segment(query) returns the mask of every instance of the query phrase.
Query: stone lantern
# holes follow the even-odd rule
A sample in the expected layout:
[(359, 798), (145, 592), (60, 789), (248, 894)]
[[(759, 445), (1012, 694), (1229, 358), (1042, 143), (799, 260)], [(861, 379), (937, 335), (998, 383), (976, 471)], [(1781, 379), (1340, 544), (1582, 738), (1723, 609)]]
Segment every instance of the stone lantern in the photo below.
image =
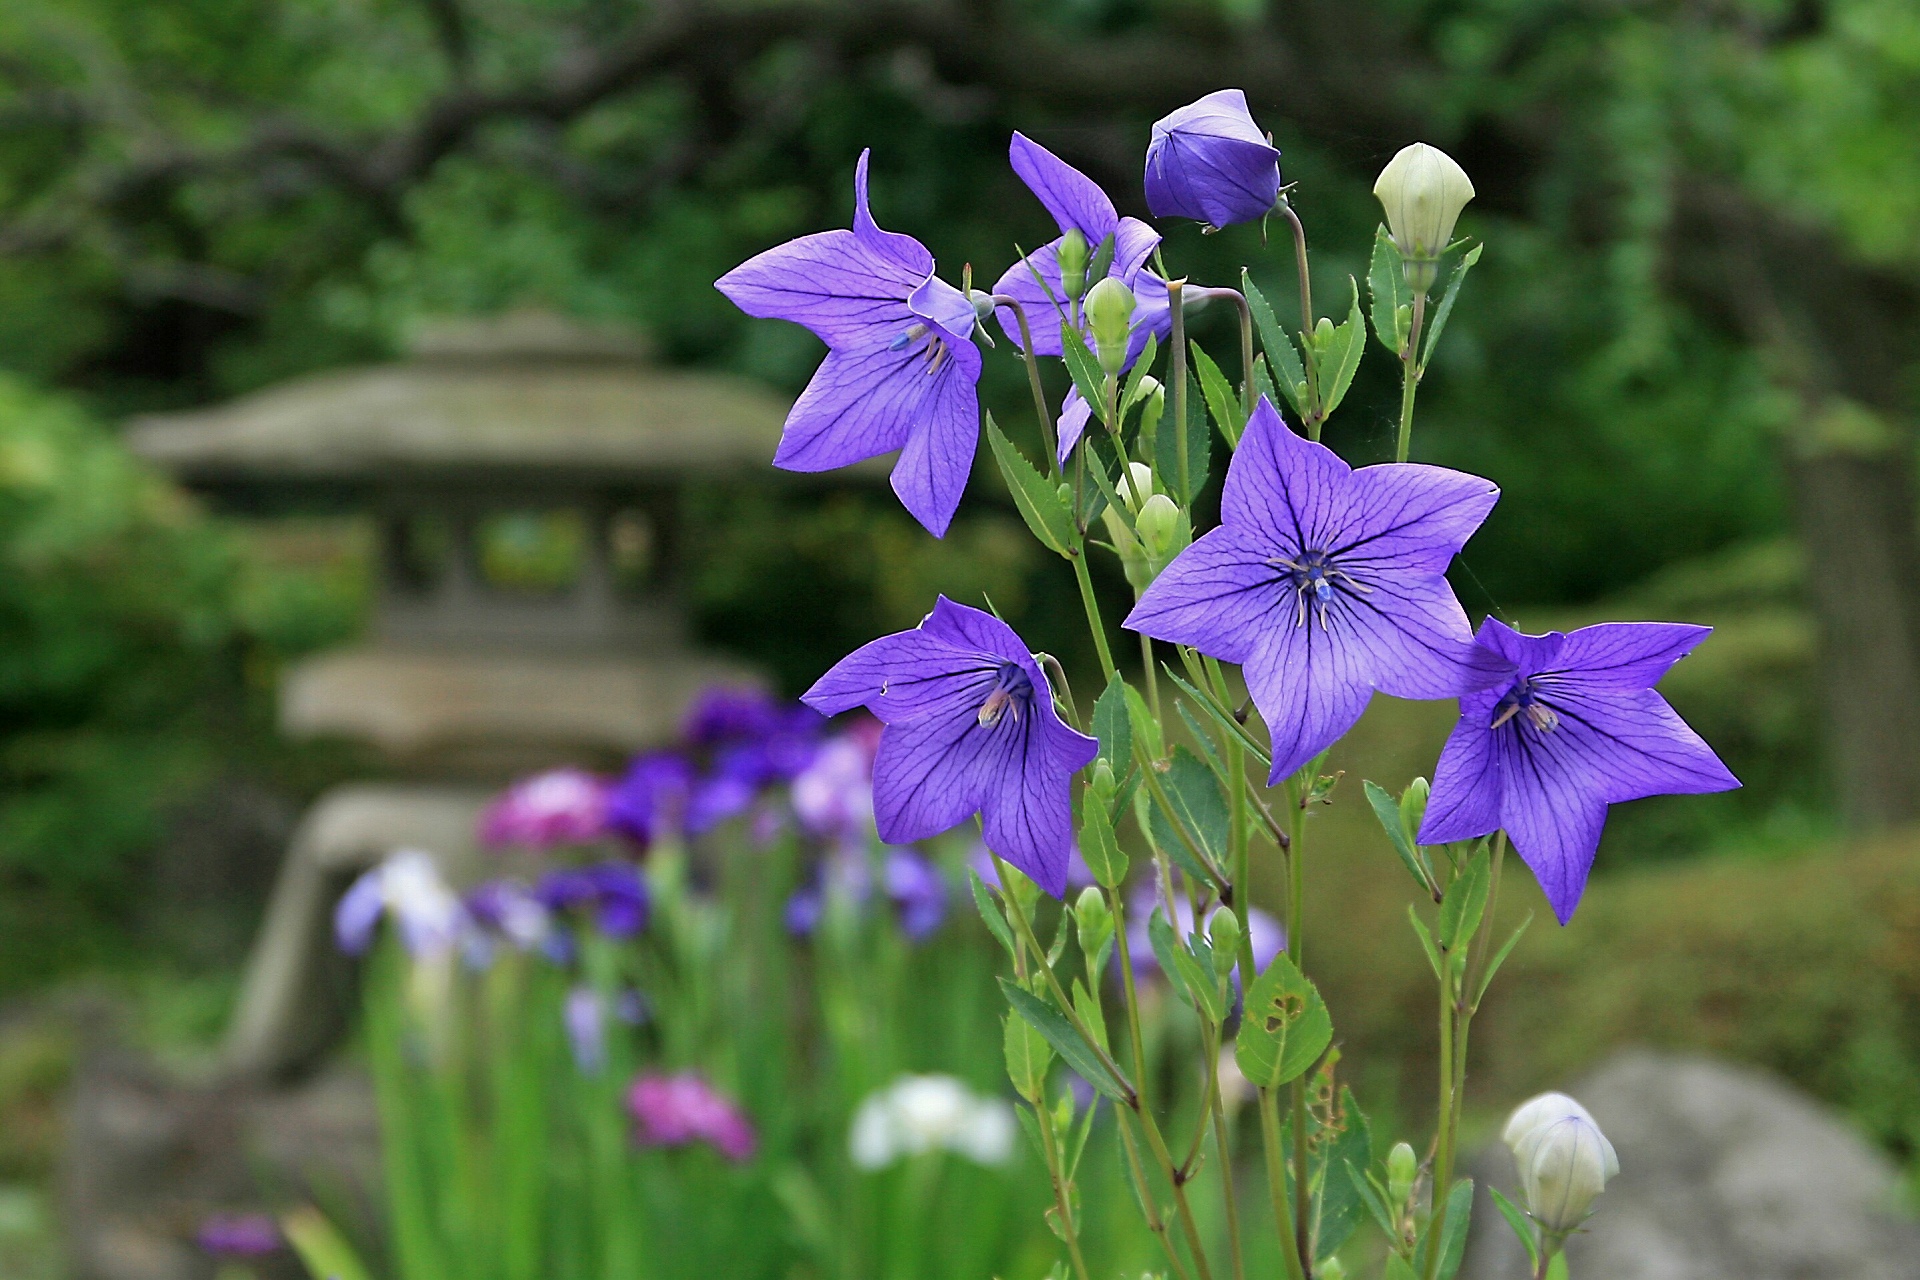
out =
[(636, 336), (534, 311), (422, 327), (404, 362), (310, 375), (207, 411), (142, 417), (128, 427), (133, 450), (226, 510), (348, 509), (369, 512), (376, 522), (377, 590), (369, 639), (293, 666), (281, 686), (280, 723), (288, 735), (352, 737), (380, 748), (410, 783), (343, 785), (319, 799), (296, 831), (251, 961), (227, 1049), (235, 1070), (272, 1073), (310, 1058), (330, 1040), (328, 910), (347, 877), (402, 844), (431, 850), (456, 882), (475, 877), (474, 820), (487, 791), (514, 772), (567, 760), (605, 765), (670, 735), (690, 700), (707, 685), (752, 681), (753, 672), (691, 648), (675, 592), (679, 490), (689, 479), (767, 477), (788, 403), (743, 379), (651, 367)]

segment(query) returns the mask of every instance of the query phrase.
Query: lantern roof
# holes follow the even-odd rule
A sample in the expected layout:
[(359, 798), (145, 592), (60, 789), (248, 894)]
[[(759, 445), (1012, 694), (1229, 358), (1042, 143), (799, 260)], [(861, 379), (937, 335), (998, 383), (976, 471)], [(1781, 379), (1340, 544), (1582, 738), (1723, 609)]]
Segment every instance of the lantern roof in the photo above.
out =
[(403, 362), (309, 374), (210, 409), (142, 416), (130, 422), (126, 439), (134, 451), (194, 487), (318, 484), (368, 486), (468, 481), (508, 475), (598, 486), (767, 467), (773, 457), (789, 402), (756, 383), (729, 375), (672, 370), (649, 364), (646, 342), (629, 330), (577, 321), (547, 311), (521, 310), (493, 317), (434, 322), (418, 329)]

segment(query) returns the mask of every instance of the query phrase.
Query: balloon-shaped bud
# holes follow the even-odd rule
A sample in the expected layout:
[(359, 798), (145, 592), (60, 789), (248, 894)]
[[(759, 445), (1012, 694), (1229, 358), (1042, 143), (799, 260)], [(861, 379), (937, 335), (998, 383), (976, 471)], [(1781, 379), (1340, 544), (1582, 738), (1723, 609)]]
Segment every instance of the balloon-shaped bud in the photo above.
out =
[(1373, 190), (1384, 209), (1388, 228), (1402, 257), (1408, 283), (1417, 292), (1424, 292), (1433, 284), (1440, 255), (1448, 243), (1461, 210), (1476, 195), (1473, 186), (1465, 171), (1443, 151), (1422, 142), (1403, 148), (1380, 173)]
[(1136, 520), (1135, 531), (1142, 545), (1150, 557), (1157, 561), (1166, 556), (1174, 549), (1180, 518), (1179, 509), (1166, 494), (1152, 494), (1142, 505)]
[(1396, 1213), (1404, 1208), (1412, 1195), (1419, 1171), (1419, 1160), (1411, 1145), (1405, 1142), (1399, 1142), (1391, 1150), (1386, 1160), (1388, 1189), (1390, 1206)]
[(1109, 761), (1103, 756), (1096, 759), (1089, 773), (1088, 784), (1088, 792), (1104, 805), (1110, 807), (1116, 788), (1116, 782)]
[(1108, 276), (1098, 280), (1087, 294), (1086, 309), (1091, 328), (1095, 353), (1103, 370), (1110, 376), (1116, 376), (1124, 370), (1130, 337), (1131, 319), (1137, 303), (1133, 292), (1118, 277)]
[(1104, 962), (1106, 951), (1112, 942), (1115, 930), (1110, 909), (1099, 888), (1089, 885), (1082, 890), (1075, 902), (1074, 913), (1078, 940), (1082, 953), (1097, 967)]
[(1119, 487), (1120, 495), (1136, 514), (1145, 501), (1154, 491), (1152, 471), (1145, 463), (1129, 463), (1127, 474), (1121, 478)]
[[(1591, 1213), (1592, 1203), (1620, 1169), (1614, 1148), (1584, 1109), (1563, 1095), (1548, 1095), (1520, 1108), (1504, 1133), (1513, 1147), (1522, 1195), (1528, 1212), (1548, 1237), (1561, 1237), (1579, 1227)], [(1514, 1121), (1531, 1125), (1516, 1135)]]
[(1142, 379), (1141, 388), (1140, 433), (1142, 439), (1150, 442), (1156, 437), (1158, 425), (1165, 412), (1166, 393), (1164, 386), (1150, 375)]
[(1089, 246), (1083, 233), (1077, 229), (1069, 229), (1061, 238), (1056, 254), (1064, 290), (1071, 299), (1078, 300), (1086, 291)]
[(1223, 906), (1214, 912), (1209, 922), (1208, 931), (1209, 940), (1212, 948), (1214, 969), (1219, 976), (1224, 977), (1231, 971), (1237, 961), (1242, 931), (1240, 922), (1233, 909)]
[(1274, 208), (1281, 184), (1280, 153), (1252, 118), (1242, 90), (1225, 88), (1165, 116), (1154, 124), (1145, 164), (1145, 192), (1149, 208), (1156, 217), (1186, 217), (1215, 228), (1262, 218)]

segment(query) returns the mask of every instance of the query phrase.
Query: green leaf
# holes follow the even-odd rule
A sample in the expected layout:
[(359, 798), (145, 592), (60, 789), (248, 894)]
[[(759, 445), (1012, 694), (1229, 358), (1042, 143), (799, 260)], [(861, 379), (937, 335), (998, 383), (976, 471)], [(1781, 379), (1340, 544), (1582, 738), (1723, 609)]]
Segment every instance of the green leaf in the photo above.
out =
[(1136, 523), (1132, 510), (1121, 501), (1115, 487), (1115, 477), (1119, 470), (1119, 458), (1111, 438), (1103, 433), (1086, 438), (1083, 456), (1086, 474), (1094, 482), (1091, 487), (1083, 490), (1083, 505), (1078, 517), (1082, 527), (1089, 526), (1104, 510), (1111, 509), (1130, 533), (1134, 531)]
[(1194, 365), (1198, 373), (1208, 409), (1230, 447), (1236, 447), (1245, 427), (1245, 416), (1232, 385), (1216, 364), (1196, 342), (1189, 342)]
[(1000, 978), (999, 983), (1008, 1001), (1019, 1015), (1036, 1028), (1061, 1058), (1095, 1088), (1115, 1100), (1125, 1101), (1132, 1087), (1119, 1081), (1101, 1060), (1099, 1055), (1067, 1018), (1051, 1005), (1006, 978)]
[(1164, 747), (1159, 724), (1152, 714), (1143, 696), (1131, 684), (1125, 684), (1123, 688), (1129, 714), (1132, 742), (1144, 748), (1147, 759), (1158, 762), (1164, 755)]
[(1016, 1106), (1014, 1110), (1031, 1143), (1035, 1155), (1044, 1161), (1046, 1154), (1046, 1143), (1040, 1128), (1041, 1121), (1037, 1115), (1035, 1108), (1024, 1106)]
[(1073, 382), (1092, 409), (1096, 418), (1104, 424), (1108, 421), (1104, 392), (1104, 373), (1079, 332), (1064, 319), (1060, 326), (1064, 360)]
[(1532, 1222), (1521, 1209), (1516, 1206), (1496, 1188), (1488, 1187), (1489, 1194), (1496, 1207), (1527, 1251), (1530, 1271), (1538, 1271), (1538, 1243)]
[(287, 1213), (281, 1218), (281, 1225), (288, 1242), (314, 1280), (371, 1280), (370, 1273), (348, 1241), (330, 1221), (315, 1208), (303, 1207)]
[(1115, 256), (1117, 243), (1115, 233), (1109, 232), (1099, 243), (1093, 252), (1089, 261), (1086, 279), (1090, 288), (1093, 283), (1105, 279), (1110, 273), (1112, 263)]
[(1187, 507), (1205, 485), (1208, 473), (1210, 430), (1201, 394), (1193, 376), (1188, 374), (1187, 419), (1184, 431), (1171, 409), (1157, 432), (1154, 468), (1157, 481), (1177, 504)]
[(1111, 1050), (1105, 1024), (1104, 1009), (1081, 979), (1074, 978), (1072, 993), (1075, 1011), (1082, 1023), (1091, 1030), (1100, 1049)]
[(1382, 1232), (1391, 1239), (1397, 1235), (1397, 1227), (1382, 1195), (1368, 1179), (1362, 1170), (1349, 1163), (1345, 1167), (1345, 1172), (1355, 1189), (1355, 1193)]
[(1210, 959), (1203, 963), (1186, 947), (1177, 947), (1171, 957), (1179, 970), (1184, 987), (1202, 1015), (1208, 1022), (1217, 1026), (1223, 1020), (1226, 1010), (1220, 982), (1213, 972)]
[(1473, 1183), (1471, 1179), (1463, 1178), (1455, 1182), (1447, 1198), (1444, 1226), (1441, 1233), (1438, 1280), (1452, 1280), (1462, 1263), (1470, 1223)]
[(1272, 1089), (1300, 1077), (1312, 1067), (1331, 1042), (1332, 1028), (1329, 1015), (1315, 985), (1303, 976), (1288, 957), (1282, 952), (1254, 982), (1246, 995), (1245, 1012), (1236, 1045), (1236, 1058), (1245, 1077), (1258, 1087)]
[(1442, 949), (1451, 952), (1467, 941), (1478, 927), (1486, 905), (1490, 886), (1490, 866), (1488, 850), (1482, 845), (1471, 858), (1465, 871), (1448, 886), (1439, 913), (1439, 929), (1437, 941)]
[(1181, 943), (1174, 933), (1163, 908), (1156, 904), (1150, 915), (1148, 925), (1149, 942), (1159, 967), (1181, 997), (1191, 1000), (1193, 995), (1186, 989), (1185, 970), (1176, 962), (1176, 955), (1181, 949)]
[(1225, 764), (1221, 759), (1211, 735), (1190, 709), (1186, 700), (1177, 698), (1175, 705), (1177, 713), (1197, 744), (1207, 763), (1224, 789), (1226, 785), (1227, 775)]
[(1424, 777), (1416, 777), (1401, 794), (1398, 805), (1400, 828), (1409, 845), (1417, 847), (1419, 829), (1423, 821), (1430, 797), (1430, 785)]
[(1104, 887), (1116, 887), (1124, 881), (1129, 869), (1129, 857), (1119, 846), (1110, 818), (1101, 804), (1089, 797), (1083, 800), (1080, 848), (1094, 879)]
[(1026, 1019), (1009, 1014), (1005, 1017), (1003, 1029), (1004, 1052), (1008, 1074), (1017, 1094), (1030, 1103), (1038, 1104), (1043, 1096), (1045, 1083), (1053, 1054), (1042, 1034)]
[(1483, 974), (1472, 999), (1473, 1005), (1476, 1009), (1498, 971), (1505, 962), (1530, 925), (1534, 914), (1530, 909), (1524, 919), (1495, 954)]
[(1381, 1280), (1420, 1280), (1419, 1275), (1405, 1259), (1396, 1254), (1389, 1257)]
[(1412, 296), (1405, 277), (1401, 255), (1385, 226), (1380, 224), (1377, 229), (1369, 271), (1369, 289), (1371, 296), (1371, 315), (1376, 336), (1382, 345), (1398, 359), (1406, 343)]
[(1475, 246), (1465, 254), (1452, 273), (1441, 301), (1428, 324), (1421, 357), (1421, 366), (1423, 370), (1432, 357), (1436, 345), (1445, 327), (1467, 273), (1480, 259), (1484, 244)]
[(1409, 872), (1428, 894), (1438, 896), (1424, 860), (1408, 837), (1400, 818), (1400, 806), (1386, 790), (1368, 779), (1362, 786), (1371, 808), (1398, 855)]
[(1124, 387), (1120, 402), (1122, 420), (1140, 397), (1140, 390), (1157, 356), (1158, 342), (1157, 336), (1150, 333), (1145, 345), (1132, 370)]
[(1127, 704), (1125, 681), (1116, 671), (1093, 707), (1092, 727), (1099, 742), (1099, 757), (1106, 760), (1117, 779), (1123, 777), (1132, 763), (1132, 730)]
[(1363, 1198), (1341, 1169), (1366, 1168), (1371, 1162), (1371, 1137), (1368, 1123), (1349, 1090), (1342, 1087), (1340, 1115), (1344, 1126), (1330, 1133), (1323, 1127), (1314, 1157), (1321, 1170), (1315, 1180), (1313, 1211), (1313, 1252), (1316, 1260), (1325, 1260), (1340, 1250), (1360, 1223), (1364, 1207)]
[(1253, 284), (1249, 275), (1243, 268), (1242, 291), (1247, 300), (1268, 361), (1271, 365), (1281, 393), (1299, 416), (1306, 417), (1308, 412), (1305, 371), (1296, 348), (1278, 322), (1269, 303)]
[(1268, 370), (1267, 363), (1264, 357), (1256, 360), (1254, 368), (1254, 377), (1256, 401), (1260, 398), (1264, 398), (1277, 409), (1280, 399)]
[(1271, 758), (1266, 749), (1228, 712), (1223, 711), (1218, 702), (1175, 673), (1170, 665), (1163, 664), (1163, 669), (1171, 680), (1220, 727), (1239, 740), (1242, 746), (1265, 767), (1271, 768)]
[(1160, 779), (1172, 813), (1166, 813), (1156, 802), (1151, 818), (1155, 840), (1182, 864), (1182, 869), (1203, 883), (1210, 883), (1214, 878), (1204, 866), (1192, 865), (1192, 856), (1171, 824), (1176, 821), (1216, 869), (1226, 857), (1230, 818), (1227, 805), (1213, 772), (1185, 746), (1176, 747), (1170, 766)]
[(1015, 942), (1009, 925), (987, 887), (977, 872), (969, 868), (968, 875), (973, 899), (980, 914), (990, 931), (1001, 943), (1010, 955), (1017, 954)]
[(1366, 330), (1360, 303), (1360, 293), (1357, 283), (1350, 277), (1353, 292), (1349, 318), (1332, 331), (1325, 344), (1316, 351), (1317, 377), (1323, 402), (1322, 417), (1328, 416), (1337, 408), (1350, 386), (1364, 351)]
[(986, 427), (991, 449), (1010, 493), (1026, 524), (1043, 545), (1063, 556), (1070, 556), (1077, 534), (1070, 507), (1060, 496), (1059, 487), (1045, 477), (1030, 464), (988, 414), (986, 418)]
[(1436, 979), (1440, 978), (1444, 971), (1442, 959), (1427, 925), (1421, 920), (1412, 903), (1408, 903), (1408, 916), (1413, 928), (1417, 935), (1428, 958)]

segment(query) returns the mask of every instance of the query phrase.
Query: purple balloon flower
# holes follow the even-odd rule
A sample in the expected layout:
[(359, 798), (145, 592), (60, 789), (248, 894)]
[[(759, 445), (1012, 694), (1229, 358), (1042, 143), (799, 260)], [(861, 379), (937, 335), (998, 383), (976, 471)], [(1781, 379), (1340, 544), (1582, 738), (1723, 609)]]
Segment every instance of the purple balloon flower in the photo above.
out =
[(887, 726), (882, 732), (874, 767), (874, 802), (878, 833), (887, 844), (904, 844), (934, 836), (980, 812), (987, 845), (1057, 898), (1064, 892), (1071, 844), (1070, 778), (1097, 754), (1097, 741), (1071, 729), (1057, 716), (1046, 677), (1016, 633), (999, 618), (941, 597), (919, 628), (876, 639), (843, 659), (802, 697), (810, 705), (830, 716), (863, 704)]
[(535, 895), (551, 912), (592, 911), (596, 928), (608, 938), (623, 939), (643, 931), (648, 920), (650, 901), (646, 884), (635, 868), (623, 863), (607, 862), (592, 867), (554, 871), (541, 879)]
[(283, 1237), (275, 1218), (265, 1214), (213, 1214), (202, 1222), (197, 1233), (197, 1241), (201, 1249), (212, 1256), (226, 1258), (256, 1258), (274, 1253), (282, 1247)]
[(1238, 664), (1272, 737), (1271, 786), (1301, 768), (1357, 722), (1374, 690), (1405, 698), (1444, 699), (1489, 685), (1503, 672), (1500, 660), (1473, 644), (1464, 613), (1443, 575), (1447, 565), (1497, 501), (1497, 486), (1478, 477), (1421, 464), (1384, 464), (1353, 470), (1328, 448), (1293, 434), (1263, 396), (1230, 465), (1222, 497), (1222, 524), (1186, 549), (1148, 588), (1124, 624), (1130, 629)]
[[(1120, 217), (1110, 198), (1090, 179), (1045, 148), (1016, 132), (1009, 147), (1012, 167), (1056, 221), (1062, 235), (1077, 230), (1085, 237), (1090, 255), (1109, 234), (1115, 238), (1115, 250), (1108, 274), (1128, 285), (1137, 296), (1131, 324), (1127, 365), (1138, 357), (1150, 332), (1164, 338), (1172, 327), (1165, 283), (1143, 268), (1161, 235), (1139, 219)], [(1057, 256), (1061, 238), (1057, 237), (1008, 268), (993, 291), (1018, 299), (1030, 322), (1035, 354), (1046, 356), (1062, 355), (1060, 328), (1066, 296)], [(1018, 323), (1009, 307), (996, 312), (1001, 327), (1015, 347), (1021, 346)], [(1078, 411), (1080, 427), (1084, 427), (1087, 410), (1083, 403)], [(1062, 417), (1075, 413), (1072, 394)]]
[(1504, 828), (1537, 879), (1562, 924), (1570, 918), (1583, 893), (1609, 804), (1659, 794), (1693, 794), (1733, 789), (1741, 784), (1652, 686), (1711, 632), (1708, 627), (1665, 623), (1612, 623), (1530, 637), (1489, 617), (1477, 634), (1480, 647), (1505, 665), (1504, 677), (1492, 686), (1461, 696), (1459, 720), (1440, 757), (1419, 841), (1430, 844), (1473, 838)]
[(607, 833), (607, 785), (602, 779), (581, 769), (559, 768), (519, 780), (489, 803), (479, 822), (480, 843), (493, 847), (515, 845), (546, 850), (559, 845), (591, 843)]
[(705, 1140), (731, 1161), (744, 1162), (752, 1157), (757, 1142), (752, 1126), (735, 1104), (691, 1071), (670, 1075), (650, 1074), (637, 1077), (627, 1093), (627, 1107), (636, 1124), (636, 1139), (644, 1146), (680, 1146)]
[(607, 826), (645, 847), (656, 839), (682, 833), (694, 777), (692, 766), (676, 753), (661, 751), (636, 756), (621, 779), (607, 792)]
[(892, 472), (892, 486), (907, 510), (935, 536), (943, 536), (961, 499), (978, 440), (980, 353), (971, 340), (976, 312), (965, 294), (935, 277), (933, 256), (911, 236), (880, 230), (869, 214), (867, 189), (868, 151), (857, 162), (854, 228), (807, 235), (758, 255), (722, 277), (716, 286), (748, 315), (799, 322), (826, 343), (830, 352), (788, 415), (774, 465), (793, 471), (814, 472), (839, 468), (894, 450), (901, 452)]
[(1225, 88), (1169, 114), (1154, 125), (1146, 159), (1145, 192), (1149, 208), (1156, 217), (1185, 217), (1217, 228), (1262, 218), (1274, 208), (1281, 184), (1279, 152), (1252, 119), (1242, 90)]

